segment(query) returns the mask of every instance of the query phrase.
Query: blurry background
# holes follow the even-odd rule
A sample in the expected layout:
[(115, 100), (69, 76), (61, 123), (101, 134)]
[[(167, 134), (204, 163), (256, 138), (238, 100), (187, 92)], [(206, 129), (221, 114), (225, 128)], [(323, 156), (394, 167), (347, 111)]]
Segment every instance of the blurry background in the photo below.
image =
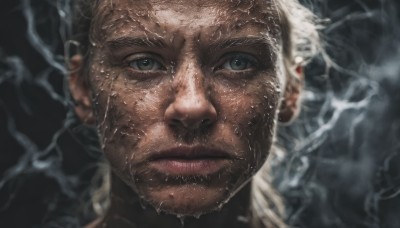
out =
[[(306, 86), (303, 99), (302, 115), (291, 127), (281, 127), (279, 135), (280, 144), (288, 150), (285, 158), (279, 158), (274, 167), (275, 185), (285, 198), (288, 210), (287, 222), (292, 225), (306, 228), (345, 227), (400, 228), (400, 12), (400, 2), (396, 0), (303, 0), (302, 2), (320, 17), (325, 29), (321, 30), (328, 56), (317, 56), (306, 69)], [(92, 219), (93, 214), (88, 203), (90, 191), (88, 187), (101, 159), (93, 130), (82, 127), (75, 119), (70, 108), (72, 104), (67, 95), (65, 84), (64, 44), (70, 35), (71, 0), (1, 0), (0, 8), (0, 227), (79, 227)]]

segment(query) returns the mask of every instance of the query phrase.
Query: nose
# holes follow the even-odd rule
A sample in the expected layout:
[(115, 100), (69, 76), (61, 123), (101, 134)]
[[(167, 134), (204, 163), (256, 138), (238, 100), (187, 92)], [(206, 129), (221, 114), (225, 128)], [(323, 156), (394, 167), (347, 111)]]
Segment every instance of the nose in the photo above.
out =
[(170, 126), (184, 128), (188, 130), (195, 130), (207, 128), (214, 124), (217, 118), (217, 111), (211, 101), (206, 88), (205, 87), (205, 80), (204, 76), (201, 72), (201, 69), (194, 64), (189, 64), (181, 70), (177, 69), (173, 82), (174, 98), (165, 111), (165, 119)]

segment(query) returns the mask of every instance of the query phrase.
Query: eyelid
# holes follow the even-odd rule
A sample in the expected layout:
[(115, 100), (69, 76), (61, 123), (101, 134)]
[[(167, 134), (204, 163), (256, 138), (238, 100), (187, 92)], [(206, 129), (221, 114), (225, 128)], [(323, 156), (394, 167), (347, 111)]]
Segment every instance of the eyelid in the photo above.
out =
[(235, 57), (243, 57), (247, 59), (253, 65), (252, 68), (257, 67), (258, 67), (259, 63), (258, 59), (251, 54), (243, 52), (230, 52), (225, 54), (218, 60), (218, 61), (215, 68), (214, 66), (214, 70), (216, 71), (221, 70), (224, 64), (228, 61)]
[(123, 61), (124, 65), (128, 66), (130, 62), (139, 60), (149, 58), (147, 59), (152, 59), (158, 62), (164, 70), (167, 69), (167, 68), (164, 63), (164, 62), (160, 56), (156, 54), (152, 53), (137, 53), (129, 55), (123, 59)]

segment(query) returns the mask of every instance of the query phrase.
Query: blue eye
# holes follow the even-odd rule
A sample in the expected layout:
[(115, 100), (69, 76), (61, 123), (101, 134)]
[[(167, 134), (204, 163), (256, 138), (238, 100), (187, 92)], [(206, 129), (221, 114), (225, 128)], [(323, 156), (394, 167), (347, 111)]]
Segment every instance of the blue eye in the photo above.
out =
[(142, 59), (137, 59), (129, 62), (129, 67), (130, 67), (137, 70), (144, 71), (152, 71), (161, 70), (162, 68), (162, 64), (157, 61), (151, 58), (140, 58)]
[(229, 70), (237, 71), (241, 71), (245, 70), (254, 66), (254, 58), (250, 56), (246, 55), (236, 55), (226, 61), (223, 65), (223, 68)]

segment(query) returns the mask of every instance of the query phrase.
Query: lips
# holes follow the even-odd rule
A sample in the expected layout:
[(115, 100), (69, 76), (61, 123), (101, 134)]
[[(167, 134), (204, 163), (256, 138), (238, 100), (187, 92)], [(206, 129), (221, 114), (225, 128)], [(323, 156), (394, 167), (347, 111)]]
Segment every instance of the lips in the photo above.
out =
[(207, 175), (215, 173), (223, 169), (232, 158), (228, 152), (221, 150), (213, 149), (201, 146), (194, 147), (179, 147), (173, 148), (166, 150), (155, 152), (150, 156), (150, 166), (154, 169), (160, 172), (165, 173), (168, 175), (178, 175), (182, 176), (189, 175)]

